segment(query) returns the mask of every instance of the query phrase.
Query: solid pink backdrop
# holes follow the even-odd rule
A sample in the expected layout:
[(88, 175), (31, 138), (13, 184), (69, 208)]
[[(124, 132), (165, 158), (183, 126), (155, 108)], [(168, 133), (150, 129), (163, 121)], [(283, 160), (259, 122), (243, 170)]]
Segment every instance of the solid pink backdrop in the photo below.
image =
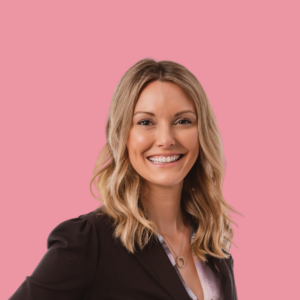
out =
[(182, 64), (195, 74), (203, 86), (214, 110), (222, 137), (227, 163), (224, 191), (225, 199), (245, 216), (233, 217), (239, 227), (234, 226), (236, 247), (230, 249), (235, 262), (234, 269), (239, 299), (294, 299), (298, 293), (299, 261), (298, 249), (299, 207), (299, 66), (299, 1), (254, 1), (150, 1), (1, 1), (0, 8), (1, 52), (0, 59), (1, 185), (1, 280), (0, 299), (8, 299), (32, 272), (46, 252), (46, 241), (51, 230), (63, 221), (94, 210), (100, 203), (90, 195), (89, 185), (97, 155), (105, 143), (105, 128), (111, 97), (118, 82), (127, 69), (142, 58), (150, 57), (159, 60), (172, 60)]

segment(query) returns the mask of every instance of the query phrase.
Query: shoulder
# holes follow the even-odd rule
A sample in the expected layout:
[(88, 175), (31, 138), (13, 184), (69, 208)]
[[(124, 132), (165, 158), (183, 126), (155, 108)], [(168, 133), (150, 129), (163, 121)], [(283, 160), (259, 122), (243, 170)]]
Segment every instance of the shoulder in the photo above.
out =
[(83, 221), (81, 222), (86, 222), (100, 234), (112, 234), (114, 230), (114, 221), (110, 216), (105, 213), (103, 209), (104, 207), (102, 206), (88, 213), (81, 215), (78, 218)]
[(111, 223), (109, 217), (105, 215), (99, 215), (94, 211), (88, 213), (62, 222), (55, 227), (48, 236), (47, 243), (47, 251), (38, 265), (34, 270), (31, 276), (27, 276), (25, 281), (10, 299), (85, 299), (87, 294), (92, 288), (99, 266), (99, 262), (102, 261), (106, 250), (112, 243), (112, 233)]
[(102, 237), (112, 235), (113, 231), (113, 223), (110, 217), (102, 213), (101, 207), (95, 210), (64, 221), (57, 225), (51, 232), (48, 237), (47, 242), (47, 247), (48, 249), (54, 245), (60, 243), (60, 244), (68, 242), (68, 246), (74, 246), (78, 247), (86, 245), (90, 245), (96, 246), (96, 243), (99, 243), (99, 238)]
[(104, 213), (103, 206), (101, 206), (94, 210), (85, 214), (83, 214), (77, 217), (83, 220), (87, 221), (93, 225), (98, 226), (111, 226), (113, 221), (108, 215)]

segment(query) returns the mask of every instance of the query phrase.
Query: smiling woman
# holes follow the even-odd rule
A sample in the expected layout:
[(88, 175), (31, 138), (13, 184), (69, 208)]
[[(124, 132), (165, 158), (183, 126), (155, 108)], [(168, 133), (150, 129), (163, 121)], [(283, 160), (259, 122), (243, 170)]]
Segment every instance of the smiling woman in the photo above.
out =
[(102, 198), (103, 205), (94, 211), (59, 224), (48, 236), (48, 251), (38, 266), (10, 299), (146, 299), (194, 299), (203, 300), (237, 299), (232, 257), (229, 251), (233, 236), (232, 222), (228, 211), (238, 213), (223, 199), (222, 188), (224, 176), (224, 157), (221, 138), (214, 114), (202, 86), (194, 75), (186, 67), (171, 61), (156, 61), (152, 59), (143, 59), (130, 68), (120, 80), (112, 99), (106, 130), (107, 143), (101, 151), (96, 163), (92, 180)]

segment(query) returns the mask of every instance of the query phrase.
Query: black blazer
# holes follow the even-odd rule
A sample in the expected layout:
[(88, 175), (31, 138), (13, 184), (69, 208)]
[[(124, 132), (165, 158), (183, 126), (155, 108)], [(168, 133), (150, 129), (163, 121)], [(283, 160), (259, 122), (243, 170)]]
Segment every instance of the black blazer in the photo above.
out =
[[(96, 216), (94, 211), (60, 223), (50, 234), (47, 241), (48, 250), (30, 277), (29, 275), (9, 300), (93, 300), (124, 300), (128, 299), (147, 300), (191, 300), (160, 242), (153, 237), (148, 245), (143, 250), (131, 255), (120, 241), (113, 238), (113, 228), (108, 216)], [(221, 279), (223, 292), (226, 300), (238, 300), (233, 271), (233, 260), (230, 254), (230, 259), (216, 259), (209, 256), (208, 262), (217, 276)]]

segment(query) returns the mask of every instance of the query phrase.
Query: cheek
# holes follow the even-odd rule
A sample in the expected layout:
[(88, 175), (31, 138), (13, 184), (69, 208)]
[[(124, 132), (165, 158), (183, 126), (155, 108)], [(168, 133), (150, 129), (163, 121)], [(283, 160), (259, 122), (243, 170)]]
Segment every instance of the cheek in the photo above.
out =
[(132, 130), (130, 133), (128, 141), (128, 145), (127, 145), (129, 153), (133, 155), (133, 156), (141, 154), (151, 147), (151, 139), (146, 135), (139, 132), (135, 130)]
[(195, 152), (198, 153), (199, 149), (199, 139), (198, 130), (197, 128), (192, 130), (186, 131), (180, 136), (180, 142), (185, 148), (191, 152)]

